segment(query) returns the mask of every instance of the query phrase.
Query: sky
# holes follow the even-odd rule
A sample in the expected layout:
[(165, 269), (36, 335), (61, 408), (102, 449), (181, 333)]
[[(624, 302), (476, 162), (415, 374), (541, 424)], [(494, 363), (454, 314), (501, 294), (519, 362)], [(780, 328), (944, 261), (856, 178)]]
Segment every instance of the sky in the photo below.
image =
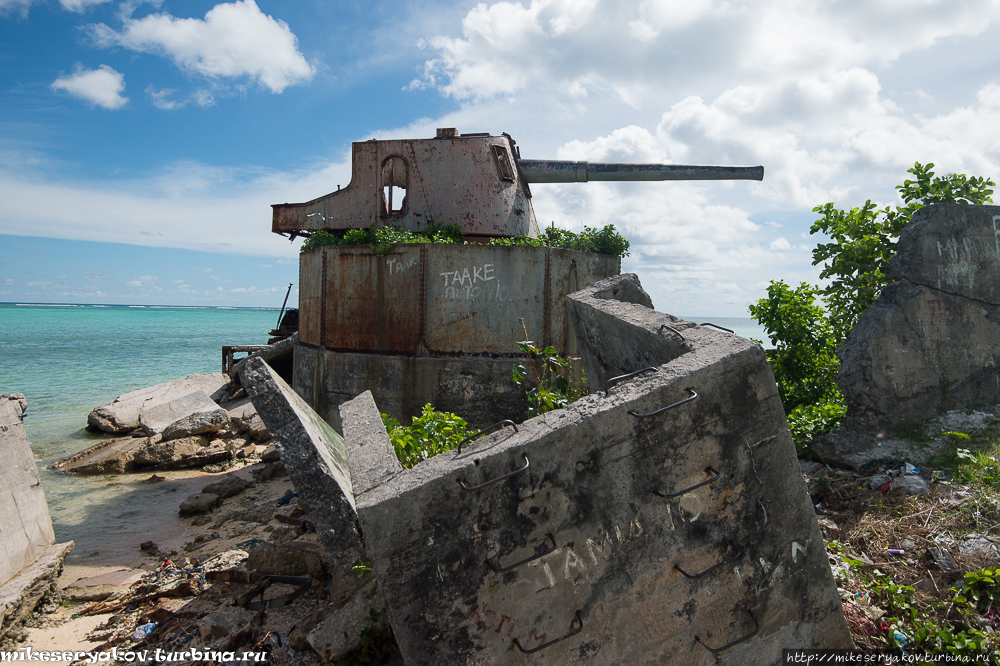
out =
[(810, 251), (821, 239), (809, 234), (815, 207), (833, 201), (840, 207), (898, 203), (895, 187), (915, 161), (935, 163), (935, 172), (1000, 177), (1000, 0), (533, 0), (526, 2), (341, 1), (0, 0), (0, 302), (123, 303), (280, 307), (289, 283), (298, 283), (298, 244), (270, 232), (271, 204), (312, 200), (350, 182), (351, 141), (433, 137), (437, 127), (514, 136), (525, 158), (765, 166), (764, 181), (533, 185), (533, 206), (540, 224), (576, 229), (614, 224), (632, 243), (622, 271), (636, 272), (660, 312), (742, 318), (772, 280), (817, 282)]

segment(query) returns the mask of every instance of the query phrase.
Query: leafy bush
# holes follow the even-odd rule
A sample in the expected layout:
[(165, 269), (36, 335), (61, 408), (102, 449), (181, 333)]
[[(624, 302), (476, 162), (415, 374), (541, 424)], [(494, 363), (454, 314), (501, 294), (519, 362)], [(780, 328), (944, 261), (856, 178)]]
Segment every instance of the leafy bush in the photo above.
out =
[(320, 247), (334, 245), (371, 245), (377, 254), (388, 254), (397, 244), (418, 243), (435, 243), (458, 244), (464, 243), (464, 235), (458, 225), (440, 225), (432, 222), (424, 231), (419, 233), (397, 230), (390, 227), (381, 227), (373, 222), (367, 229), (349, 229), (341, 236), (325, 231), (317, 231), (308, 238), (300, 248), (300, 252), (306, 252)]
[(869, 200), (861, 207), (848, 210), (835, 209), (832, 202), (812, 209), (823, 216), (811, 226), (811, 233), (825, 233), (832, 242), (818, 244), (813, 251), (813, 265), (823, 264), (820, 277), (831, 281), (825, 289), (805, 283), (794, 289), (782, 281), (771, 281), (766, 297), (750, 307), (750, 314), (762, 325), (775, 348), (767, 352), (789, 420), (793, 438), (804, 452), (810, 440), (836, 427), (846, 411), (836, 380), (839, 364), (835, 351), (846, 339), (862, 314), (878, 297), (888, 282), (884, 266), (896, 252), (898, 237), (916, 210), (933, 203), (983, 204), (992, 202), (993, 180), (953, 174), (935, 178), (931, 164), (916, 163), (908, 172), (916, 177), (897, 186), (904, 205), (879, 209)]
[(404, 468), (410, 468), (428, 458), (453, 448), (465, 438), (473, 433), (469, 432), (467, 422), (453, 413), (435, 411), (431, 404), (423, 406), (422, 415), (412, 420), (411, 426), (404, 426), (396, 419), (385, 413), (380, 414), (397, 457)]
[(510, 246), (551, 247), (592, 252), (622, 257), (629, 257), (629, 241), (619, 234), (613, 225), (607, 225), (600, 230), (586, 227), (578, 234), (568, 230), (552, 227), (545, 228), (538, 238), (530, 238), (526, 236), (517, 236), (506, 238), (492, 238), (489, 245)]
[[(542, 348), (535, 346), (533, 341), (525, 340), (517, 343), (520, 351), (527, 356), (527, 367), (521, 363), (515, 365), (512, 369), (512, 380), (519, 385), (529, 381), (528, 374), (530, 370), (532, 376), (530, 380), (534, 385), (525, 392), (530, 406), (529, 417), (533, 417), (547, 412), (562, 408), (586, 394), (585, 379), (583, 387), (571, 387), (569, 373), (572, 367), (570, 361), (562, 358), (552, 346)], [(528, 337), (523, 319), (519, 319), (526, 338)]]

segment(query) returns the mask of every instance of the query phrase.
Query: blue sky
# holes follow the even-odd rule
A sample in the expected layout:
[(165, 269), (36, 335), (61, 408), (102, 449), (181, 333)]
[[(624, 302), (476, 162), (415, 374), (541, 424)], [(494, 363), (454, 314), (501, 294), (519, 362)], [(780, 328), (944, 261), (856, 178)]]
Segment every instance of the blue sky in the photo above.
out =
[(536, 217), (571, 229), (614, 223), (633, 243), (623, 269), (637, 272), (659, 310), (688, 315), (746, 316), (746, 305), (762, 296), (770, 279), (815, 280), (818, 271), (810, 263), (812, 207), (832, 200), (843, 206), (896, 202), (894, 189), (915, 160), (938, 164), (938, 171), (1000, 177), (1000, 79), (998, 72), (1000, 2), (983, 0), (797, 2), (790, 0), (549, 0), (485, 3), (268, 1), (0, 0), (0, 301), (140, 303), (279, 306), (289, 282), (297, 282), (297, 244), (270, 233), (270, 204), (310, 200), (350, 181), (349, 143), (370, 138), (432, 137), (436, 126), (514, 135), (525, 157), (619, 161), (765, 165), (764, 182), (551, 185), (534, 187)]

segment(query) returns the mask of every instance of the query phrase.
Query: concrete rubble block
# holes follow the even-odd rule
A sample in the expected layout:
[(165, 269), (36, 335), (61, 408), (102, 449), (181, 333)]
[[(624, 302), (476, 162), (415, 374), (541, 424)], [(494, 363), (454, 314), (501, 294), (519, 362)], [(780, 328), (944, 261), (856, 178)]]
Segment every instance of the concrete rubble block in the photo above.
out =
[(224, 443), (211, 445), (205, 436), (200, 435), (163, 442), (152, 442), (147, 446), (134, 452), (131, 468), (135, 471), (165, 471), (190, 468), (231, 460), (235, 453)]
[(249, 556), (245, 563), (247, 570), (259, 572), (265, 574), (293, 576), (309, 576), (318, 580), (325, 579), (325, 569), (321, 554), (311, 548), (314, 544), (293, 542), (274, 544), (267, 542), (259, 543), (249, 551)]
[(1000, 363), (1000, 259), (996, 231), (1000, 215), (1000, 206), (973, 206), (942, 203), (919, 209), (901, 233), (897, 255), (887, 264), (887, 274), (896, 281), (884, 288), (878, 300), (864, 312), (838, 354), (842, 365), (837, 379), (848, 409), (841, 428), (813, 443), (813, 449), (829, 464), (858, 466), (872, 459), (890, 457), (880, 440), (905, 427), (946, 411), (988, 407), (1000, 403), (1000, 385), (996, 380), (996, 369)]
[(235, 401), (225, 403), (224, 406), (229, 413), (231, 421), (231, 428), (238, 433), (245, 433), (247, 430), (247, 424), (252, 417), (256, 414), (256, 409), (253, 405), (248, 395)]
[(667, 314), (656, 312), (652, 307), (635, 274), (622, 274), (601, 281), (573, 294), (567, 299), (570, 318), (580, 342), (579, 353), (582, 359), (589, 383), (593, 391), (602, 390), (608, 379), (647, 367), (660, 365), (678, 357), (690, 349), (691, 345), (684, 337), (686, 331), (696, 325)]
[(364, 492), (386, 481), (404, 469), (396, 456), (377, 407), (369, 390), (354, 399), (343, 403), (339, 409), (344, 428), (344, 438), (347, 448), (353, 487), (356, 494)]
[(150, 447), (151, 443), (159, 440), (158, 436), (154, 438), (142, 437), (113, 438), (97, 444), (82, 451), (52, 463), (49, 469), (87, 475), (120, 474), (132, 471), (135, 457)]
[(23, 396), (17, 395), (0, 400), (0, 454), (4, 462), (0, 472), (0, 567), (0, 583), (7, 581), (45, 552), (54, 543), (54, 534), (38, 470), (23, 421)]
[(246, 431), (249, 438), (259, 442), (268, 440), (271, 436), (265, 424), (260, 415), (255, 413), (245, 422)]
[(222, 498), (217, 495), (209, 493), (197, 493), (190, 496), (180, 504), (179, 513), (182, 516), (187, 516), (208, 513), (222, 504)]
[[(316, 653), (326, 662), (335, 661), (360, 648), (362, 632), (366, 630), (387, 634), (388, 624), (384, 602), (373, 580), (357, 591), (347, 604), (332, 612), (308, 633), (306, 640)], [(371, 620), (373, 610), (379, 618), (375, 620)]]
[(203, 493), (215, 494), (224, 499), (237, 495), (253, 485), (252, 482), (237, 476), (227, 475), (225, 478), (208, 485), (201, 489)]
[(88, 417), (88, 423), (90, 428), (112, 433), (126, 433), (140, 428), (140, 414), (147, 409), (177, 399), (195, 391), (203, 391), (216, 401), (220, 401), (226, 396), (229, 380), (224, 373), (206, 373), (195, 375), (131, 392), (120, 396), (111, 403), (92, 410)]
[(355, 561), (365, 553), (357, 522), (351, 478), (344, 439), (321, 418), (261, 359), (252, 358), (244, 365), (241, 380), (271, 435), (284, 465), (299, 495), (308, 507), (308, 512), (320, 539), (341, 575), (347, 575)]
[(147, 435), (161, 434), (164, 440), (173, 439), (217, 431), (229, 425), (230, 421), (229, 412), (218, 405), (205, 391), (196, 390), (166, 402), (144, 408), (140, 416), (140, 426)]
[[(526, 663), (540, 658), (545, 663), (779, 663), (785, 648), (851, 648), (852, 641), (773, 378), (762, 348), (746, 339), (696, 326), (683, 326), (684, 341), (657, 344), (653, 333), (672, 341), (676, 336), (650, 329), (652, 312), (642, 305), (575, 295), (581, 355), (618, 364), (600, 369), (602, 377), (656, 363), (657, 369), (522, 424), (518, 433), (507, 430), (481, 438), (459, 452), (446, 452), (401, 472), (356, 497), (364, 537), (402, 656), (407, 664)], [(636, 345), (631, 364), (623, 354), (601, 356), (611, 325), (620, 337), (646, 341), (665, 361)], [(737, 642), (716, 655), (698, 641), (713, 649)]]
[(256, 613), (242, 608), (229, 606), (208, 614), (197, 621), (200, 639), (207, 642), (234, 634), (252, 621), (255, 617)]
[(0, 472), (0, 639), (25, 622), (45, 595), (52, 590), (66, 556), (73, 549), (73, 542), (55, 544), (52, 526), (40, 477), (23, 422), (27, 402), (23, 394), (7, 393), (0, 395), (0, 451), (4, 464)]
[(99, 601), (107, 599), (117, 592), (127, 589), (134, 583), (140, 580), (146, 571), (135, 569), (123, 569), (81, 579), (70, 584), (64, 590), (67, 597), (74, 601)]

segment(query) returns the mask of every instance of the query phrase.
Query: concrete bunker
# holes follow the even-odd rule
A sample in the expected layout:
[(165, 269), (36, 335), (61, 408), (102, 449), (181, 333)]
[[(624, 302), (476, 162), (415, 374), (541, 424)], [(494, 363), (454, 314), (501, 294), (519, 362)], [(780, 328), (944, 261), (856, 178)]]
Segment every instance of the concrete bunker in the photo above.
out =
[[(480, 438), (404, 471), (395, 460), (370, 391), (340, 406), (344, 440), (330, 429), (326, 436), (347, 460), (335, 495), (303, 496), (308, 505), (340, 506), (333, 530), (358, 531), (371, 561), (404, 662), (414, 664), (525, 663), (538, 652), (547, 663), (744, 663), (779, 663), (783, 648), (851, 648), (850, 635), (771, 372), (761, 348), (750, 341), (653, 311), (635, 276), (610, 277), (568, 297), (568, 308), (593, 393), (567, 407)], [(285, 457), (285, 451), (317, 446), (295, 434), (287, 443), (262, 408), (294, 483), (315, 474), (316, 455)]]

